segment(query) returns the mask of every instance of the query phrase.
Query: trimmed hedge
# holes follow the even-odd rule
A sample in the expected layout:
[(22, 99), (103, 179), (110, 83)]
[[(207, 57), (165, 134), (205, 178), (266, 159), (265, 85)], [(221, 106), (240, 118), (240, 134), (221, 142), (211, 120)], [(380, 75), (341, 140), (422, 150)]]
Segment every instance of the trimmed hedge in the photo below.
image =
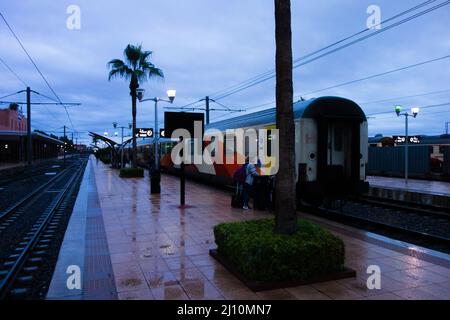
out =
[(266, 219), (240, 222), (226, 223), (215, 226), (214, 230), (215, 240), (218, 247), (217, 251), (230, 261), (246, 278), (256, 281), (301, 281), (312, 277), (344, 270), (345, 250), (343, 241), (324, 229), (306, 220), (298, 220), (298, 231), (293, 235), (289, 236), (276, 234), (273, 232), (275, 224), (274, 219)]
[(139, 177), (144, 177), (144, 170), (141, 168), (122, 168), (124, 169), (120, 169), (120, 177), (126, 178)]

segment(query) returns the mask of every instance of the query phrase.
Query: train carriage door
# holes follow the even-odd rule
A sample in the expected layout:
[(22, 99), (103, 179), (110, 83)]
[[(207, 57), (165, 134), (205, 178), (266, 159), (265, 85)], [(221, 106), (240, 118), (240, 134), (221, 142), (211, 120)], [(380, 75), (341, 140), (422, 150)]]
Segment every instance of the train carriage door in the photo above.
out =
[(332, 123), (328, 129), (328, 154), (327, 165), (332, 167), (339, 168), (340, 174), (347, 178), (351, 176), (351, 128), (343, 123)]
[(351, 121), (346, 122), (332, 122), (328, 127), (328, 139), (327, 166), (331, 169), (330, 171), (341, 178), (348, 180), (352, 180), (359, 169), (358, 161), (359, 161), (359, 134), (357, 123)]

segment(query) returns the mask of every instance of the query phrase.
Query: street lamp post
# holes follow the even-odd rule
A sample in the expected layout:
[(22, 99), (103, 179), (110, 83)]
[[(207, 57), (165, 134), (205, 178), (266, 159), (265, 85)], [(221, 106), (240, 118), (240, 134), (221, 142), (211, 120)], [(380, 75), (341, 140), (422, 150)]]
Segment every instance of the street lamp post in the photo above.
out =
[(412, 116), (412, 117), (416, 118), (420, 111), (420, 108), (416, 107), (411, 108), (411, 113), (406, 112), (402, 113), (402, 107), (400, 106), (395, 106), (395, 111), (397, 115), (398, 116), (402, 115), (405, 116), (405, 182), (407, 185), (408, 181), (408, 176), (409, 156), (409, 147), (408, 122), (408, 118)]
[(127, 129), (131, 129), (132, 125), (133, 124), (129, 123), (128, 126), (118, 126), (117, 122), (113, 122), (113, 125), (114, 129), (119, 128), (121, 129), (121, 169), (124, 168), (124, 129), (129, 128)]
[(139, 102), (152, 101), (155, 103), (155, 114), (154, 137), (154, 163), (149, 166), (154, 168), (153, 169), (150, 176), (151, 182), (151, 193), (155, 194), (160, 192), (160, 181), (159, 160), (158, 143), (159, 139), (158, 118), (158, 110), (157, 108), (158, 102), (162, 102), (173, 103), (176, 95), (176, 90), (167, 90), (167, 95), (169, 100), (164, 99), (156, 97), (148, 99), (144, 99), (145, 89), (137, 89), (137, 95)]

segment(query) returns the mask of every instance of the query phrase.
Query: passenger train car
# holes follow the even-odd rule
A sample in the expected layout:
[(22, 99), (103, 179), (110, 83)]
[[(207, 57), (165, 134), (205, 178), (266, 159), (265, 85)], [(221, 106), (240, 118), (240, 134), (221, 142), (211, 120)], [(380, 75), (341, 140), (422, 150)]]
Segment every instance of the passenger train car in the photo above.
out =
[[(318, 205), (325, 199), (340, 199), (349, 195), (367, 192), (369, 186), (366, 180), (366, 168), (368, 157), (368, 129), (366, 116), (360, 107), (353, 101), (338, 97), (322, 97), (294, 103), (296, 181), (297, 199), (311, 204)], [(233, 118), (210, 124), (205, 127), (205, 135), (209, 134), (207, 129), (215, 129), (224, 132), (229, 129), (268, 129), (269, 135), (266, 140), (257, 142), (270, 144), (272, 139), (270, 130), (276, 128), (276, 109), (274, 108)], [(223, 185), (233, 185), (232, 176), (240, 165), (235, 162), (231, 163), (219, 164), (186, 165), (186, 175)], [(169, 139), (160, 139), (161, 170), (175, 171), (176, 167), (171, 160), (171, 149), (177, 143)], [(138, 159), (144, 165), (149, 163), (153, 148), (149, 147), (153, 140), (139, 142)], [(272, 175), (275, 160), (272, 156), (270, 165), (257, 168), (262, 175)], [(218, 150), (226, 151), (235, 140), (225, 139), (223, 148)], [(246, 145), (244, 157), (250, 154)]]

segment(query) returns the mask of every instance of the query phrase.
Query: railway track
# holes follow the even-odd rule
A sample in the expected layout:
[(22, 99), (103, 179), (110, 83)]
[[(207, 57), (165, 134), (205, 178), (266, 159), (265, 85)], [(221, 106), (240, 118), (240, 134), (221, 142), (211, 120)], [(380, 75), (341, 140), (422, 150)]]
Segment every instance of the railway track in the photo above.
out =
[(440, 251), (450, 253), (450, 215), (447, 208), (419, 205), (369, 197), (361, 197), (357, 198), (353, 198), (343, 202), (340, 206), (312, 208), (313, 207), (303, 207), (304, 211), (329, 219), (353, 226), (358, 228), (385, 235), (389, 237), (408, 242)]
[[(2, 174), (0, 177), (0, 187), (3, 187), (11, 183), (15, 182), (29, 179), (43, 174), (49, 171), (57, 169), (63, 166), (63, 159), (54, 159), (44, 163), (35, 165), (30, 169), (23, 167), (19, 172), (8, 174)], [(66, 159), (67, 166), (71, 165), (70, 164), (75, 158), (71, 157)]]
[(48, 256), (48, 251), (54, 239), (57, 235), (60, 223), (66, 211), (68, 202), (71, 195), (77, 188), (78, 182), (81, 178), (86, 164), (86, 160), (82, 160), (63, 171), (29, 196), (7, 210), (6, 214), (0, 220), (0, 234), (2, 242), (0, 261), (0, 299), (26, 298), (31, 296), (33, 290), (32, 286), (36, 277), (40, 270), (40, 266)]

